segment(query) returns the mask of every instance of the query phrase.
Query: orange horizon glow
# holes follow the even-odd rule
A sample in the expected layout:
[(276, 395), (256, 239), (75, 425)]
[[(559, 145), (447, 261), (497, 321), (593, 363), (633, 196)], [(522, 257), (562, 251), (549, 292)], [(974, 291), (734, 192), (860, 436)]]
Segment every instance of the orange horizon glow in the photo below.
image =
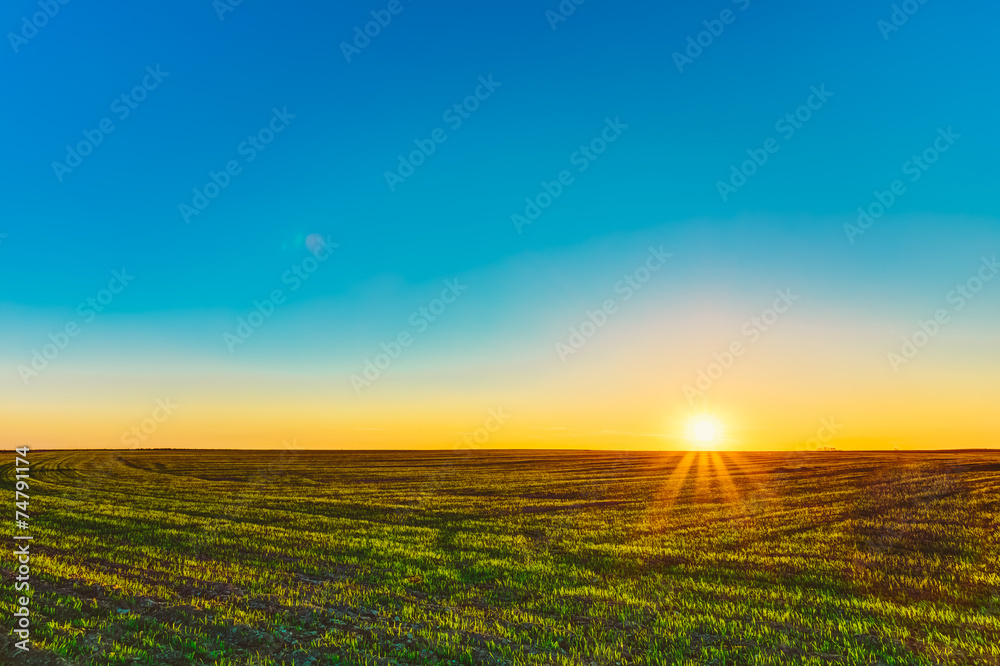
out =
[[(554, 425), (532, 412), (519, 412), (499, 405), (470, 411), (474, 416), (462, 419), (398, 410), (393, 421), (387, 422), (369, 414), (345, 414), (303, 405), (250, 409), (230, 405), (213, 407), (179, 402), (174, 414), (158, 423), (157, 401), (131, 400), (127, 409), (59, 406), (53, 409), (35, 406), (14, 411), (5, 406), (0, 411), (5, 427), (1, 439), (5, 445), (52, 449), (204, 448), (277, 450), (294, 443), (297, 448), (324, 450), (350, 449), (413, 450), (486, 449), (607, 450), (691, 452), (711, 454), (705, 461), (718, 463), (720, 453), (746, 451), (815, 451), (820, 445), (844, 451), (983, 449), (995, 448), (977, 438), (943, 445), (930, 437), (860, 438), (849, 433), (842, 417), (818, 417), (811, 425), (805, 417), (797, 419), (799, 437), (780, 436), (793, 428), (738, 417), (735, 410), (707, 442), (691, 434), (692, 423), (704, 417), (679, 407), (677, 417), (660, 416), (658, 428), (617, 429), (600, 427), (598, 419), (570, 420), (564, 416)], [(502, 425), (490, 416), (493, 412), (505, 417)]]
[[(803, 276), (796, 289), (802, 298), (759, 338), (746, 336), (743, 325), (775, 300), (775, 279), (701, 276), (698, 262), (668, 267), (573, 354), (561, 357), (554, 347), (614, 285), (619, 267), (641, 260), (650, 241), (631, 237), (486, 267), (462, 280), (484, 286), (474, 301), (472, 291), (366, 387), (355, 391), (350, 378), (407, 324), (406, 315), (427, 296), (392, 287), (390, 303), (363, 290), (350, 296), (292, 304), (232, 354), (220, 340), (237, 313), (203, 312), (108, 314), (28, 383), (16, 373), (63, 315), (0, 309), (0, 315), (22, 322), (19, 329), (3, 331), (0, 361), (9, 371), (0, 381), (0, 443), (48, 448), (280, 448), (285, 440), (310, 449), (575, 449), (711, 451), (810, 450), (822, 446), (846, 450), (928, 450), (1000, 447), (1000, 382), (994, 381), (1000, 363), (986, 296), (971, 305), (910, 363), (894, 369), (885, 358), (926, 308), (920, 303), (901, 312), (859, 292), (845, 296)], [(336, 315), (360, 306), (395, 313), (369, 331), (342, 326)], [(160, 399), (179, 403), (177, 411), (135, 441), (125, 434), (151, 419)], [(592, 287), (567, 301), (560, 281), (539, 284), (537, 277), (555, 274)], [(713, 422), (715, 432), (706, 439), (693, 438), (691, 429), (701, 418)], [(740, 340), (746, 349), (737, 359), (725, 355)], [(616, 267), (597, 277), (591, 267), (610, 263)], [(490, 410), (504, 411), (503, 423), (491, 421)], [(682, 237), (692, 247), (708, 241)]]

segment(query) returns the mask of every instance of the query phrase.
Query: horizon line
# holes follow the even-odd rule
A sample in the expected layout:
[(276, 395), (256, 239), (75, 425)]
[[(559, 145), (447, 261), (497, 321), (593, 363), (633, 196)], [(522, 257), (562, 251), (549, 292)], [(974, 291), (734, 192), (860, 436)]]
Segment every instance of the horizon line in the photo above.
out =
[(448, 447), (389, 449), (385, 448), (269, 448), (167, 447), (133, 448), (33, 448), (29, 447), (30, 452), (127, 451), (199, 451), (280, 452), (288, 450), (322, 452), (411, 452), (503, 451), (600, 452), (675, 453), (735, 452), (742, 453), (826, 453), (831, 454), (854, 453), (927, 453), (1000, 452), (1000, 447), (959, 448), (951, 449), (840, 449), (823, 451), (798, 449), (729, 449), (707, 448), (683, 449), (631, 449), (609, 448), (551, 448), (533, 447), (511, 448), (491, 448), (487, 447), (459, 449)]

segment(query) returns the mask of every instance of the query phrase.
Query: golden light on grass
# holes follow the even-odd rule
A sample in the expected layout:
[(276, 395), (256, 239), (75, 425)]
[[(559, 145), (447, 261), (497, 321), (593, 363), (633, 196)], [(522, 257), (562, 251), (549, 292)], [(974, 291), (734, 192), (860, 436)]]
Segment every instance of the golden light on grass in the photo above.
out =
[(727, 468), (727, 464), (718, 452), (713, 451), (709, 454), (713, 470), (721, 488), (721, 493), (727, 503), (737, 503), (740, 498), (740, 493), (734, 482)]
[(669, 509), (675, 504), (686, 480), (690, 469), (696, 458), (695, 452), (686, 452), (678, 462), (670, 476), (657, 492), (656, 500), (652, 506), (657, 509)]

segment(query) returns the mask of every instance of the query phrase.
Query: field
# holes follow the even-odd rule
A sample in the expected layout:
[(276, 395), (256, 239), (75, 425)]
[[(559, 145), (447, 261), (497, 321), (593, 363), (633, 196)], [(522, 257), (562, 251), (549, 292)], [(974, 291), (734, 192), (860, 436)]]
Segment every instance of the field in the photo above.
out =
[[(32, 651), (25, 654), (5, 643), (0, 659), (9, 664), (580, 664), (1000, 664), (1000, 455), (987, 452), (935, 453), (634, 453), (485, 451), (471, 452), (311, 452), (290, 450), (254, 453), (217, 451), (32, 452)], [(5, 548), (2, 582), (12, 590), (12, 559)], [(7, 622), (14, 607), (11, 591), (2, 598)], [(6, 488), (12, 488), (12, 464), (2, 467)]]

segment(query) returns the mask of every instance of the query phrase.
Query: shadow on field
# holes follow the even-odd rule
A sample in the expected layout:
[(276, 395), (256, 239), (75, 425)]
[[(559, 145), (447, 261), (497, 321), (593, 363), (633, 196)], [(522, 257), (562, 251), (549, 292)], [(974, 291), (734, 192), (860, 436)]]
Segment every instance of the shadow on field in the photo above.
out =
[(954, 591), (949, 588), (963, 562), (975, 557), (979, 545), (966, 528), (972, 526), (980, 517), (968, 515), (969, 486), (954, 465), (937, 459), (913, 465), (885, 465), (874, 468), (861, 477), (859, 484), (864, 491), (857, 494), (853, 505), (848, 512), (848, 520), (855, 547), (849, 574), (854, 583), (879, 596), (914, 601), (954, 599)]

